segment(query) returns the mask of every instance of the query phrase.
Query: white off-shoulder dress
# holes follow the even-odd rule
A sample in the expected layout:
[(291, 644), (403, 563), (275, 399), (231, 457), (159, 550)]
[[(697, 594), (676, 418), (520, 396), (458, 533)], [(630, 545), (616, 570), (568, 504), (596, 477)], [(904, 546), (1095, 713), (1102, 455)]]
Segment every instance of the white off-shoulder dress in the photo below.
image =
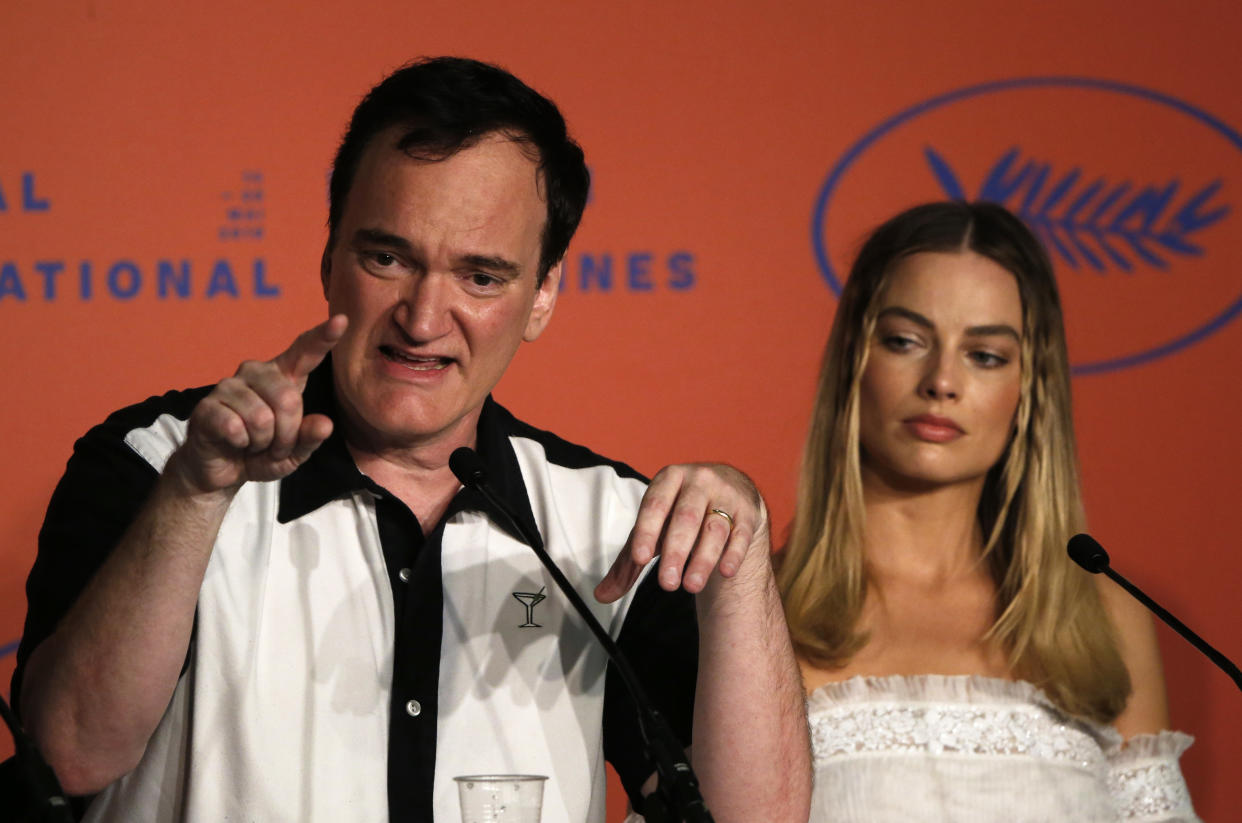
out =
[(810, 823), (1004, 822), (1065, 821), (1197, 821), (1177, 760), (1193, 739), (1176, 731), (1136, 737), (1124, 744), (1115, 729), (1066, 716), (1032, 684), (975, 676), (930, 676), (858, 678), (817, 688), (807, 699), (816, 773)]

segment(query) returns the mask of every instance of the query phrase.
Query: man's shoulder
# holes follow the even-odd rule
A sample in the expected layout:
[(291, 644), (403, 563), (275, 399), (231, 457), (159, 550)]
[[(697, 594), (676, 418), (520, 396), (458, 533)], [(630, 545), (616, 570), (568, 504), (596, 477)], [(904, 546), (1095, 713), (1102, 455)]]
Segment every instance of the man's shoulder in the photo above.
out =
[[(148, 462), (162, 466), (162, 461), (135, 445), (141, 441), (149, 441), (153, 447), (157, 441), (163, 441), (170, 445), (179, 438), (194, 408), (214, 387), (204, 386), (170, 391), (121, 408), (108, 415), (104, 420), (87, 431), (75, 444), (75, 455), (96, 447), (109, 448), (109, 444), (126, 444), (128, 449), (137, 451)], [(165, 448), (154, 448), (159, 452), (169, 451)]]
[(648, 478), (627, 464), (604, 456), (586, 446), (572, 442), (548, 430), (543, 429), (518, 419), (498, 404), (493, 406), (509, 436), (533, 441), (539, 445), (548, 463), (567, 469), (591, 469), (603, 467), (610, 468), (620, 477), (635, 480), (645, 484), (650, 482)]
[(194, 408), (215, 386), (210, 385), (169, 391), (162, 394), (150, 396), (146, 399), (118, 409), (107, 416), (101, 426), (119, 429), (128, 429), (139, 428), (149, 425), (161, 416), (167, 416), (187, 421)]

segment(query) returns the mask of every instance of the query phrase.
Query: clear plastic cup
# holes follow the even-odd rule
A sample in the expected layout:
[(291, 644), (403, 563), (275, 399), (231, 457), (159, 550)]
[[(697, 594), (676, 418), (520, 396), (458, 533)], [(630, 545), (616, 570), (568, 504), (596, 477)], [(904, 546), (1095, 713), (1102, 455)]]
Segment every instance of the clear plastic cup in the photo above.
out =
[(468, 775), (454, 778), (458, 785), (462, 816), (462, 823), (540, 823), (543, 791), (547, 776), (529, 775), (498, 775)]

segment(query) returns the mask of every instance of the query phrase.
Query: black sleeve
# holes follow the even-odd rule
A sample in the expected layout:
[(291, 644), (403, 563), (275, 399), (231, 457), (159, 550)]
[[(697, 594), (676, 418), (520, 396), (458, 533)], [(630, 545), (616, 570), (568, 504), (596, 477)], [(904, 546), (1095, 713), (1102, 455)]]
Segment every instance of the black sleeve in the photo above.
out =
[[(693, 709), (698, 663), (698, 629), (693, 596), (682, 590), (670, 593), (660, 588), (654, 570), (643, 579), (627, 612), (618, 643), (634, 670), (645, 692), (685, 748), (690, 745)], [(615, 768), (635, 810), (642, 810), (641, 786), (655, 770), (647, 759), (637, 721), (637, 709), (621, 677), (610, 663), (606, 678), (603, 723), (605, 757)]]
[(65, 471), (52, 496), (38, 540), (38, 552), (26, 584), (27, 612), (11, 685), (12, 706), (20, 715), (20, 689), (25, 667), (32, 651), (52, 633), (123, 535), (148, 496), (159, 473), (123, 441), (128, 432), (150, 424), (163, 413), (184, 418), (206, 391), (174, 392), (119, 411), (77, 441)]

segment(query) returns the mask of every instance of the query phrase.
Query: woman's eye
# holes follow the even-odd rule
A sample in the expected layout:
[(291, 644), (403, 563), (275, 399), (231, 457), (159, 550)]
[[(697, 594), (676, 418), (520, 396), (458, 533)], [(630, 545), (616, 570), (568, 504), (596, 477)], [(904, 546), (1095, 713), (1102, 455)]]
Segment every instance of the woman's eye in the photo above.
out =
[(1009, 362), (1008, 358), (991, 352), (983, 351), (976, 351), (971, 353), (971, 358), (978, 364), (986, 368), (997, 368), (1003, 366)]
[(905, 351), (917, 345), (916, 339), (901, 335), (889, 335), (882, 338), (883, 345), (890, 350), (898, 352)]

